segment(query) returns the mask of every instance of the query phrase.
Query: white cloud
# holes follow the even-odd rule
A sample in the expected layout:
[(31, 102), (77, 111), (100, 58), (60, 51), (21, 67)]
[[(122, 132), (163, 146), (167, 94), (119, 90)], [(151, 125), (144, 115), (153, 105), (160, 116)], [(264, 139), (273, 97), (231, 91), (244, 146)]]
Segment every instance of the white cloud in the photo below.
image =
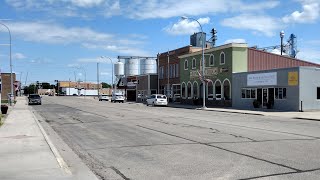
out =
[(245, 2), (241, 0), (223, 1), (219, 0), (203, 0), (199, 1), (191, 0), (179, 0), (181, 1), (173, 0), (157, 0), (147, 1), (135, 0), (126, 7), (127, 13), (129, 17), (134, 18), (140, 19), (163, 18), (167, 18), (180, 16), (184, 15), (193, 16), (197, 16), (217, 13), (236, 12), (259, 11), (265, 9), (269, 9), (278, 6), (279, 2), (277, 1), (268, 1), (268, 3), (262, 2), (257, 2), (251, 3)]
[(105, 3), (105, 0), (70, 0), (71, 3), (76, 6), (83, 7), (92, 7), (101, 5), (104, 1)]
[(111, 59), (113, 63), (117, 62), (117, 59), (116, 58), (109, 58), (97, 57), (95, 58), (80, 58), (76, 60), (77, 62), (84, 63), (95, 63), (99, 62), (100, 63), (111, 64), (111, 63), (110, 59)]
[[(73, 17), (75, 16), (87, 18), (99, 14), (108, 17), (118, 15), (135, 19), (171, 18), (172, 17), (176, 17), (184, 15), (193, 16), (197, 16), (209, 14), (233, 12), (261, 11), (261, 10), (273, 8), (279, 5), (279, 1), (273, 0), (269, 0), (268, 3), (262, 2), (254, 2), (249, 3), (243, 0), (222, 1), (220, 0), (203, 0), (199, 1), (191, 0), (149, 0), (145, 1), (139, 0), (122, 1), (118, 0), (40, 0), (6, 0), (6, 3), (17, 9), (36, 11), (46, 12), (56, 16), (69, 16)], [(94, 9), (93, 13), (85, 10)]]
[(307, 60), (311, 62), (313, 62), (319, 64), (320, 64), (320, 50), (318, 49), (313, 48), (315, 47), (305, 48), (307, 47), (299, 49), (299, 53), (298, 51), (297, 57), (298, 59)]
[(271, 36), (275, 35), (275, 31), (283, 28), (281, 23), (277, 19), (267, 16), (260, 15), (246, 14), (241, 14), (241, 15), (234, 17), (225, 19), (221, 22), (223, 26), (225, 26), (237, 29), (244, 29), (253, 30), (253, 31), (258, 33), (262, 33), (267, 36)]
[(12, 57), (15, 59), (24, 59), (27, 57), (21, 53), (15, 53), (15, 55), (14, 53)]
[(284, 17), (283, 18), (282, 20), (286, 23), (311, 23), (316, 21), (320, 16), (320, 1), (318, 0), (297, 0), (301, 3), (302, 7), (302, 11), (295, 11), (291, 14)]
[[(187, 19), (183, 20), (180, 20), (179, 22), (165, 28), (163, 30), (172, 35), (181, 35), (192, 34), (196, 32), (200, 32), (201, 31), (198, 23), (195, 21)], [(210, 18), (208, 17), (204, 18), (197, 19), (202, 26), (209, 23), (210, 22)]]
[(82, 45), (87, 48), (96, 48), (108, 50), (108, 51), (126, 53), (124, 54), (132, 53), (136, 55), (139, 53), (144, 53), (138, 55), (144, 55), (148, 53), (138, 47), (142, 46), (146, 40), (139, 38), (130, 37), (130, 34), (127, 38), (123, 35), (121, 39), (120, 36), (116, 34), (112, 34), (97, 32), (89, 28), (75, 27), (67, 28), (57, 24), (52, 23), (36, 22), (15, 22), (13, 23), (8, 23), (12, 33), (14, 36), (27, 41), (43, 43), (54, 44), (62, 44), (66, 45), (71, 44), (78, 44)]
[(246, 40), (244, 39), (228, 39), (230, 40), (226, 40), (224, 43), (224, 44), (235, 43), (246, 43)]

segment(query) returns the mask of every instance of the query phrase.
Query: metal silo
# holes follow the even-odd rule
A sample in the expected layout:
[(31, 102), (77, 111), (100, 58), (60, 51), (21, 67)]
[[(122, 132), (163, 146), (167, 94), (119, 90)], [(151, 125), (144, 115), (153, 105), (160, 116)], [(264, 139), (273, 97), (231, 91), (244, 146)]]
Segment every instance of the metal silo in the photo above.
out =
[(156, 73), (157, 65), (157, 63), (155, 59), (150, 59), (146, 58), (148, 59), (141, 59), (140, 64), (140, 74), (147, 74)]
[(125, 59), (125, 76), (132, 76), (139, 75), (139, 60), (137, 59), (133, 59), (129, 58), (131, 59)]
[(116, 77), (123, 77), (125, 75), (124, 70), (124, 63), (123, 63), (119, 61), (120, 62), (115, 63), (114, 66), (115, 71), (114, 74)]

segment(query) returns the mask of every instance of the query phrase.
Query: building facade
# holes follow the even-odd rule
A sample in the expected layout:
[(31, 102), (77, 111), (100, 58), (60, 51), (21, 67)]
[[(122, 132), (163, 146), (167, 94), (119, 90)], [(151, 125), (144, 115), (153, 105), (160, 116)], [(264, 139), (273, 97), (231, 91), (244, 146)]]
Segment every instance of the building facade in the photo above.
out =
[(136, 91), (137, 92), (136, 97), (136, 102), (143, 103), (145, 102), (147, 98), (153, 94), (157, 94), (158, 82), (158, 75), (156, 74), (148, 74), (144, 75), (141, 75), (137, 76), (137, 80)]
[(246, 72), (248, 67), (247, 60), (247, 44), (227, 44), (205, 50), (205, 70), (204, 79), (206, 79), (205, 89), (205, 93), (203, 96), (203, 85), (200, 79), (202, 75), (202, 52), (196, 52), (180, 56), (180, 71), (181, 93), (181, 103), (186, 104), (201, 104), (203, 97), (204, 95), (206, 100), (206, 105), (231, 106), (232, 92), (231, 93), (232, 75), (233, 72)]
[(159, 89), (157, 93), (167, 95), (167, 97), (171, 99), (174, 95), (179, 95), (181, 94), (180, 89), (181, 91), (180, 82), (180, 76), (181, 72), (180, 71), (180, 63), (179, 56), (199, 51), (201, 51), (201, 48), (197, 47), (190, 46), (186, 46), (181, 48), (162, 53), (158, 55), (158, 65), (159, 85)]
[(259, 71), (239, 73), (233, 73), (233, 85), (232, 90), (233, 96), (232, 101), (233, 107), (244, 109), (254, 109), (253, 101), (257, 101), (260, 108), (269, 108), (287, 111), (305, 111), (320, 110), (320, 78), (312, 78), (320, 76), (320, 68), (316, 67), (296, 67)]
[[(1, 73), (1, 100), (8, 100), (9, 98), (8, 99), (8, 94), (12, 93), (11, 92), (11, 78), (10, 73)], [(13, 82), (17, 81), (16, 80), (16, 74), (14, 73), (12, 73), (13, 78)], [(13, 86), (13, 91), (14, 97), (15, 99), (16, 94), (17, 93), (15, 93), (17, 89)]]

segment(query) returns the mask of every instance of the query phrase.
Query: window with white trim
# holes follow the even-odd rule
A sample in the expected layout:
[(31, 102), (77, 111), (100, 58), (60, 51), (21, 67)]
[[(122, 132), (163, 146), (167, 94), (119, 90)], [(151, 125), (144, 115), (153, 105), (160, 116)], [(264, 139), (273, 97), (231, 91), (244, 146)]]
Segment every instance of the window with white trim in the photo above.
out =
[(220, 64), (225, 64), (225, 53), (223, 52), (221, 52), (220, 57)]
[(194, 57), (192, 60), (192, 69), (195, 69), (196, 67), (196, 59)]
[(275, 88), (275, 99), (286, 99), (286, 88)]
[(255, 99), (256, 97), (256, 89), (254, 88), (242, 88), (241, 91), (241, 98), (246, 99)]
[(184, 70), (188, 70), (188, 60), (185, 60), (184, 65)]
[(209, 66), (214, 66), (214, 55), (211, 54), (210, 58), (209, 59)]

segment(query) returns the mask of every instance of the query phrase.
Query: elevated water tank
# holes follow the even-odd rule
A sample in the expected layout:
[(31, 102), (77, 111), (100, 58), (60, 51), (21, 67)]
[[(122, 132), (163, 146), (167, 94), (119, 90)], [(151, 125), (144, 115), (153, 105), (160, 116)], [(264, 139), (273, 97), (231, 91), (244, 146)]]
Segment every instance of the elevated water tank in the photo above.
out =
[(157, 61), (154, 59), (141, 59), (140, 62), (140, 74), (147, 74), (156, 73), (157, 65)]
[(132, 76), (139, 75), (139, 60), (137, 59), (125, 59), (125, 76)]
[(124, 70), (124, 63), (123, 63), (119, 61), (120, 62), (115, 63), (114, 66), (114, 75), (117, 77), (121, 77), (125, 75)]

